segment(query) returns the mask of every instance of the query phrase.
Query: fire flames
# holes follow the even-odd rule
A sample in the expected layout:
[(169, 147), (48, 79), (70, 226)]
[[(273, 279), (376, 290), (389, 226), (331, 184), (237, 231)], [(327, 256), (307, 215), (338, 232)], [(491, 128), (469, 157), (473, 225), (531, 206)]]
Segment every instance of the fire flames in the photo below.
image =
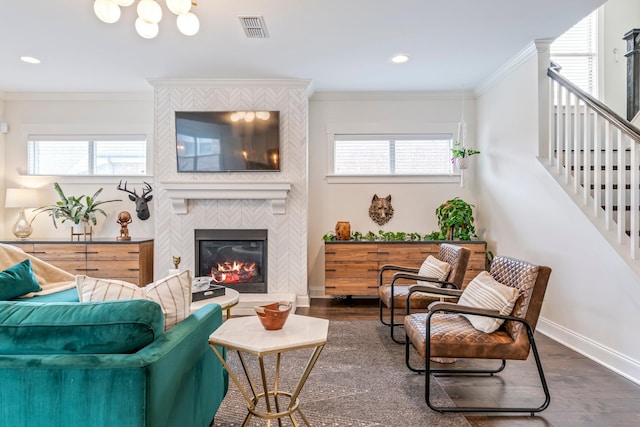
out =
[(217, 263), (217, 267), (211, 269), (211, 275), (214, 281), (218, 283), (225, 283), (244, 282), (249, 281), (252, 277), (256, 275), (256, 262), (242, 262), (234, 261), (232, 262)]

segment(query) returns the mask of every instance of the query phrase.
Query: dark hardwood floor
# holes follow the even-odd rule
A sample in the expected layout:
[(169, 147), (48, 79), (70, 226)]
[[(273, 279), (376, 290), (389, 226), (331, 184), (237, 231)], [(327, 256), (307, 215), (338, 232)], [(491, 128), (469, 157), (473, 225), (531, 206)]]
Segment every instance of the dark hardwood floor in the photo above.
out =
[[(572, 427), (583, 426), (605, 427), (640, 426), (640, 386), (605, 368), (587, 358), (541, 334), (536, 333), (536, 340), (541, 356), (543, 367), (551, 394), (551, 403), (548, 409), (532, 417), (527, 415), (471, 415), (465, 416), (472, 426), (498, 426), (503, 427), (536, 426)], [(511, 405), (537, 405), (543, 401), (543, 395), (540, 389), (534, 361), (530, 358), (523, 362), (508, 361), (506, 369), (501, 373), (493, 377), (439, 377), (438, 381), (454, 402), (466, 405), (491, 405), (497, 403)], [(298, 309), (296, 313), (335, 320), (378, 320), (378, 304), (376, 299), (354, 299), (349, 301), (342, 299), (312, 299), (311, 307)]]

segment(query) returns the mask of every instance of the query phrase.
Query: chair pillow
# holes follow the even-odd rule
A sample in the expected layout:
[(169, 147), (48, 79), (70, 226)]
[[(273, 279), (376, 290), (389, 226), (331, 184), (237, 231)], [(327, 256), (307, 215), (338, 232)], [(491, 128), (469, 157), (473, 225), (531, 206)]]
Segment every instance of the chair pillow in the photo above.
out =
[(76, 276), (76, 284), (81, 302), (138, 299), (145, 299), (154, 301), (160, 305), (165, 318), (164, 330), (166, 331), (190, 315), (192, 281), (190, 271), (185, 271), (169, 276), (143, 287), (139, 287), (132, 283), (111, 279), (101, 279), (80, 275)]
[(19, 263), (12, 266), (1, 272), (0, 273), (0, 300), (6, 300), (13, 299), (31, 292), (37, 292), (42, 290), (33, 272), (32, 266), (29, 259), (25, 259)]
[[(57, 302), (46, 303), (24, 302), (0, 302), (0, 355), (70, 354), (131, 354), (146, 346), (162, 334), (164, 320), (160, 307), (154, 302), (143, 300), (132, 300), (97, 303)], [(39, 369), (35, 364), (32, 369)]]
[[(451, 265), (445, 262), (439, 260), (432, 256), (430, 254), (420, 267), (418, 274), (422, 276), (432, 278), (443, 281), (446, 280), (451, 269)], [(417, 281), (418, 284), (428, 286), (435, 286), (436, 284), (429, 282), (421, 281)]]
[[(509, 315), (512, 311), (519, 294), (518, 289), (504, 285), (498, 282), (487, 272), (483, 271), (470, 282), (462, 293), (458, 301), (458, 305), (499, 311), (500, 315)], [(466, 317), (475, 329), (488, 333), (495, 332), (505, 320), (475, 315), (461, 314)]]

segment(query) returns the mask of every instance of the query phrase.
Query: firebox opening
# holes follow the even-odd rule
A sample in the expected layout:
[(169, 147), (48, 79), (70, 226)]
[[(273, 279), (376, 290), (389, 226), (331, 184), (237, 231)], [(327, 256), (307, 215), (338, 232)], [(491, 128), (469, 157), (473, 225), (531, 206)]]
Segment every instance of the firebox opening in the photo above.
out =
[(212, 276), (212, 282), (246, 293), (267, 293), (267, 230), (195, 229), (195, 259), (198, 276)]

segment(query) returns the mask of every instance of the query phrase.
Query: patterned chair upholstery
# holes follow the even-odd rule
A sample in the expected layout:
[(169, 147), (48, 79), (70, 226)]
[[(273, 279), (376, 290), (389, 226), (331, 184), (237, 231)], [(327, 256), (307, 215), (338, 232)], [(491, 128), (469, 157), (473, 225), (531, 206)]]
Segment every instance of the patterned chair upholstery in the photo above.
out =
[[(463, 289), (463, 283), (470, 255), (470, 250), (466, 248), (452, 244), (442, 243), (439, 249), (438, 259), (449, 264), (451, 269), (445, 281), (440, 281), (418, 275), (419, 269), (389, 264), (382, 266), (378, 275), (379, 311), (380, 322), (390, 327), (391, 338), (398, 343), (405, 343), (396, 339), (394, 335), (394, 326), (403, 325), (394, 323), (395, 308), (406, 308), (407, 297), (411, 284), (406, 284), (406, 280), (416, 281), (417, 280), (431, 282), (436, 286)], [(414, 293), (410, 299), (410, 307), (426, 309), (433, 301), (440, 301), (439, 297), (423, 293)], [(387, 271), (395, 271), (390, 283), (384, 284), (383, 274)], [(390, 318), (388, 322), (384, 320), (383, 315), (384, 307), (388, 307), (390, 312)], [(395, 284), (400, 280), (404, 280), (405, 284)]]
[[(409, 308), (404, 322), (406, 337), (406, 364), (412, 371), (434, 374), (487, 374), (492, 375), (501, 371), (506, 367), (506, 360), (526, 360), (532, 348), (541, 383), (545, 394), (545, 401), (541, 406), (529, 408), (437, 407), (431, 402), (429, 391), (430, 375), (426, 375), (426, 386), (425, 399), (431, 409), (442, 412), (538, 412), (546, 409), (550, 401), (550, 397), (533, 334), (537, 323), (551, 270), (550, 268), (503, 256), (496, 256), (491, 265), (490, 274), (496, 281), (519, 290), (519, 296), (510, 315), (502, 317), (495, 311), (460, 306), (454, 303), (438, 302), (429, 305), (429, 313), (419, 313), (409, 314)], [(502, 360), (501, 367), (492, 370), (470, 369), (431, 369), (431, 358), (453, 358), (494, 359)], [(466, 318), (459, 313), (475, 314), (489, 317), (506, 319), (503, 325), (495, 332), (487, 333), (476, 330)], [(410, 363), (410, 352), (413, 347), (425, 361), (425, 369), (412, 367)], [(440, 290), (444, 295), (462, 294), (461, 290)], [(420, 291), (421, 286), (413, 286), (408, 293)]]

